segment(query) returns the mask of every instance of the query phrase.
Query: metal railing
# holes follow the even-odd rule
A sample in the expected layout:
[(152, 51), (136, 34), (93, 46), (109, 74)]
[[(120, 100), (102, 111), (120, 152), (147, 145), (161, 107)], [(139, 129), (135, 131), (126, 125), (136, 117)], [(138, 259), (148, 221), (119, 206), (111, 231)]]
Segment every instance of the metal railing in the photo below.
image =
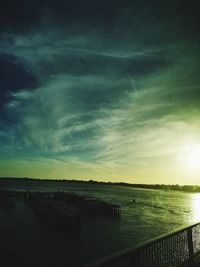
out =
[(156, 238), (150, 240), (139, 245), (119, 252), (112, 255), (96, 261), (83, 267), (178, 267), (187, 264), (187, 266), (193, 266), (193, 262), (194, 258), (200, 251), (200, 223), (196, 223), (172, 232), (168, 234), (160, 236)]

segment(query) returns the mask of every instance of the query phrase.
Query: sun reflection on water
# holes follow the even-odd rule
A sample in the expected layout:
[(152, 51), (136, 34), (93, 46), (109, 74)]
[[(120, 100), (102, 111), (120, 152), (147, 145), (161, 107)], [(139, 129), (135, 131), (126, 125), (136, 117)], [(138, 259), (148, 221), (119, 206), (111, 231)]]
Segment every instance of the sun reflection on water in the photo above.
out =
[(197, 193), (193, 195), (192, 198), (192, 220), (195, 222), (200, 222), (200, 193)]

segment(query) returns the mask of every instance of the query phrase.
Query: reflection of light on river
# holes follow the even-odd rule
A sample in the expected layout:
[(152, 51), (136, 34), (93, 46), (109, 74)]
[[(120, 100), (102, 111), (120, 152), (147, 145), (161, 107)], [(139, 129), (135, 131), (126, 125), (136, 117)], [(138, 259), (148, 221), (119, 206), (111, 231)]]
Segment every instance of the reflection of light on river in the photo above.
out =
[(197, 221), (200, 222), (200, 194), (194, 194), (192, 197), (192, 218), (195, 223)]

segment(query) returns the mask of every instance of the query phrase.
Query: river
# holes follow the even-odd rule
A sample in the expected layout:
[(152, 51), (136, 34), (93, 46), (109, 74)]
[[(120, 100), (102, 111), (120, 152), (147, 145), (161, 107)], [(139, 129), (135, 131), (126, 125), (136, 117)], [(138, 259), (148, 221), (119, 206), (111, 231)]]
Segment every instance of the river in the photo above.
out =
[(56, 182), (42, 181), (20, 181), (2, 183), (0, 188), (18, 190), (61, 191), (66, 191), (95, 197), (121, 206), (121, 219), (116, 219), (100, 216), (87, 215), (82, 218), (80, 233), (75, 234), (64, 233), (59, 230), (49, 228), (35, 216), (33, 212), (27, 204), (22, 201), (18, 201), (14, 213), (0, 210), (0, 216), (1, 250), (8, 265), (4, 264), (4, 266), (14, 266), (14, 263), (21, 263), (21, 266), (49, 266), (73, 266), (79, 266), (123, 249), (129, 247), (192, 223), (200, 221), (200, 193), (191, 193), (171, 191), (140, 189), (116, 186), (79, 183)]

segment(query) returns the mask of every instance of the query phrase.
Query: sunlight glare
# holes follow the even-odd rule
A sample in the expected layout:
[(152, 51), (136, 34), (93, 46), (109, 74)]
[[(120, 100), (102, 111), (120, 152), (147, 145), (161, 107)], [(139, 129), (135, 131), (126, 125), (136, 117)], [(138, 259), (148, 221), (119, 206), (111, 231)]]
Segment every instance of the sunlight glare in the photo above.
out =
[(189, 153), (189, 161), (191, 165), (191, 166), (196, 167), (200, 167), (200, 147), (198, 147), (200, 146), (196, 147), (192, 149), (191, 150)]
[(192, 216), (193, 222), (199, 222), (200, 220), (200, 194), (198, 193), (194, 195), (193, 194), (192, 205)]
[(190, 174), (198, 174), (200, 170), (200, 146), (199, 144), (197, 145), (188, 147), (182, 150), (180, 154), (179, 155), (179, 161), (184, 169), (190, 171)]

